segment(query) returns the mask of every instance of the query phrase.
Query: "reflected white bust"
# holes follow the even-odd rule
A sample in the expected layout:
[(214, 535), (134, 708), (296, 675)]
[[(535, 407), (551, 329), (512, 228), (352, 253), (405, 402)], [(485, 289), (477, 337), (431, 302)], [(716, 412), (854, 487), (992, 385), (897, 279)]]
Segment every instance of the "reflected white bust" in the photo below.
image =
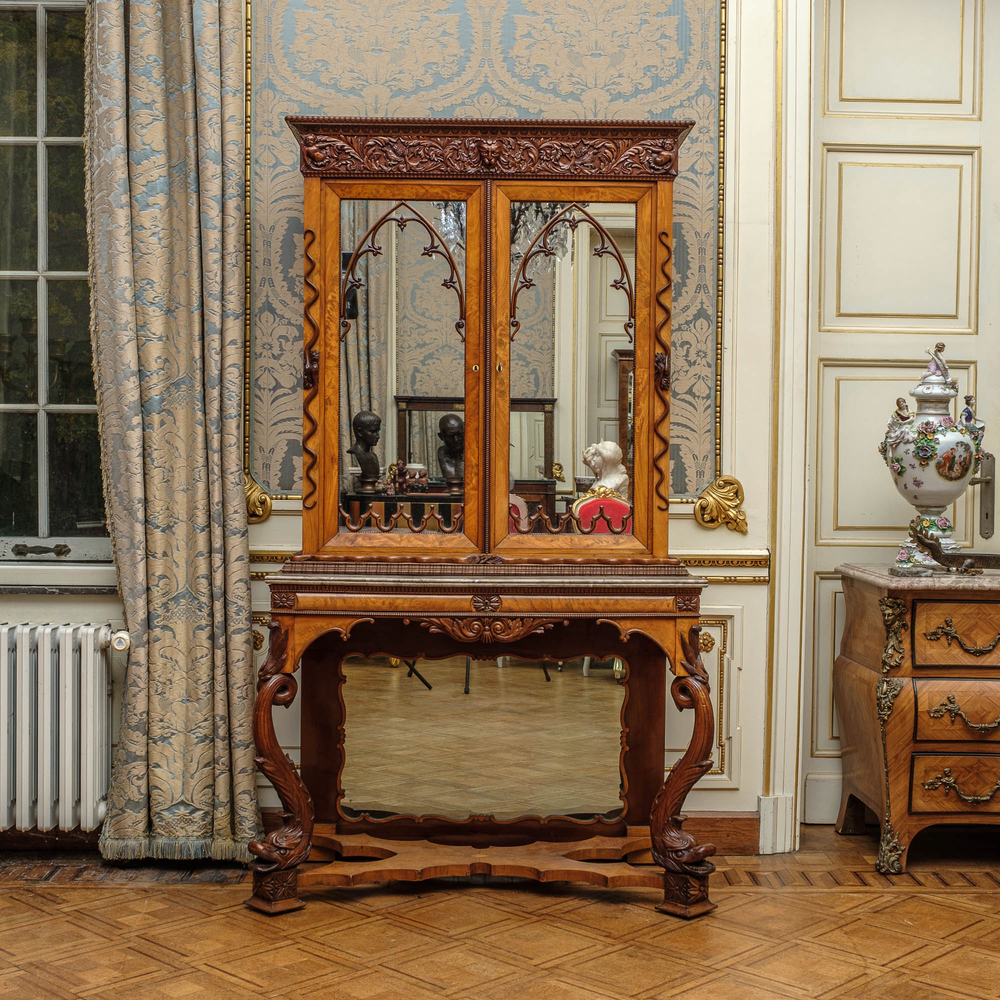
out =
[(629, 487), (629, 478), (625, 467), (622, 462), (622, 451), (617, 443), (610, 441), (602, 441), (588, 446), (583, 452), (582, 461), (595, 474), (595, 481), (591, 487), (592, 492), (602, 487), (611, 490), (627, 500)]

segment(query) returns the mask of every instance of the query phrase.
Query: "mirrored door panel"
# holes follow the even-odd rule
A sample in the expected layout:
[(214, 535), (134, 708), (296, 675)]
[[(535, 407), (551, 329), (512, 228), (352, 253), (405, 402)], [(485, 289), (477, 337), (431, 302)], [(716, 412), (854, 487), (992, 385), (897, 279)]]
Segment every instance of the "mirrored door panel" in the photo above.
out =
[(478, 323), (473, 305), (478, 296), (478, 243), (469, 254), (470, 214), (467, 200), (440, 198), (343, 198), (340, 202), (339, 358), (338, 535), (394, 534), (461, 537), (470, 530), (471, 487), (478, 479), (466, 440), (466, 418), (470, 319), (473, 326), (473, 351), (478, 351)]
[(632, 536), (634, 528), (633, 485), (634, 466), (629, 452), (635, 411), (620, 400), (620, 357), (635, 350), (637, 298), (636, 267), (637, 203), (583, 198), (572, 201), (521, 200), (511, 197), (506, 221), (509, 226), (509, 299), (505, 325), (498, 323), (496, 333), (509, 365), (509, 535), (572, 536), (574, 541), (590, 536)]

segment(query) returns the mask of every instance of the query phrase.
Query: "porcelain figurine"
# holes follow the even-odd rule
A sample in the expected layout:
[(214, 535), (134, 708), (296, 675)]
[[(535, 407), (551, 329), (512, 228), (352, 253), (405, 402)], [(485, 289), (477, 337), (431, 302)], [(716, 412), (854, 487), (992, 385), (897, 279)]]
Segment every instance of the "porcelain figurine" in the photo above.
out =
[[(985, 423), (975, 416), (975, 397), (965, 396), (966, 406), (958, 420), (951, 416), (951, 404), (958, 394), (958, 383), (951, 375), (944, 356), (945, 344), (940, 342), (927, 352), (930, 361), (919, 382), (909, 393), (916, 401), (916, 410), (911, 412), (904, 398), (898, 398), (879, 451), (891, 472), (897, 491), (918, 510), (910, 525), (938, 538), (944, 552), (957, 552), (961, 548), (953, 539), (954, 526), (944, 512), (965, 490), (978, 469)], [(936, 561), (907, 536), (890, 571), (895, 576), (920, 576), (943, 570)]]
[(629, 479), (626, 468), (622, 462), (622, 451), (617, 443), (610, 441), (602, 441), (588, 446), (584, 451), (582, 458), (583, 464), (593, 471), (595, 478), (589, 492), (594, 493), (600, 489), (608, 490), (623, 500), (628, 501)]

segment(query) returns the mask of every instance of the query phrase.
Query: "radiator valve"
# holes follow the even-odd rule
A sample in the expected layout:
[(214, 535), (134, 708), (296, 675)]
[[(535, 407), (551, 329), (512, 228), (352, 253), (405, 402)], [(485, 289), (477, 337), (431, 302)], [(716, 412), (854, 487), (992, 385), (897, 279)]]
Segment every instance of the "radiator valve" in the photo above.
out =
[(131, 639), (129, 633), (124, 630), (119, 630), (113, 634), (111, 641), (112, 648), (119, 652), (124, 652), (130, 649), (131, 645)]

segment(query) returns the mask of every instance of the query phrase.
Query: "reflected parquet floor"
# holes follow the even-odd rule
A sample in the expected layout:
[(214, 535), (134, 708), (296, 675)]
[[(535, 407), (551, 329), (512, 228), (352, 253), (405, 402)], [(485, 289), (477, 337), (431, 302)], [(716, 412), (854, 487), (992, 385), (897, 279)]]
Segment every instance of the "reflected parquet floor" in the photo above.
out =
[(609, 1000), (617, 999), (754, 1000), (761, 998), (871, 998), (875, 1000), (933, 1000), (1000, 997), (1000, 858), (995, 835), (942, 828), (917, 841), (908, 874), (890, 877), (875, 875), (876, 834), (841, 839), (828, 827), (803, 827), (801, 851), (788, 855), (719, 858), (712, 891), (719, 910), (690, 924), (656, 913), (653, 890), (615, 892), (587, 887), (510, 882), (464, 885), (447, 882), (340, 890), (310, 890), (306, 909), (272, 919), (242, 907), (250, 877), (242, 868), (180, 865), (113, 867), (93, 855), (7, 855), (0, 860), (0, 998), (103, 998), (110, 1000), (215, 1000), (256, 997), (412, 1000), (440, 997), (468, 1000)]

